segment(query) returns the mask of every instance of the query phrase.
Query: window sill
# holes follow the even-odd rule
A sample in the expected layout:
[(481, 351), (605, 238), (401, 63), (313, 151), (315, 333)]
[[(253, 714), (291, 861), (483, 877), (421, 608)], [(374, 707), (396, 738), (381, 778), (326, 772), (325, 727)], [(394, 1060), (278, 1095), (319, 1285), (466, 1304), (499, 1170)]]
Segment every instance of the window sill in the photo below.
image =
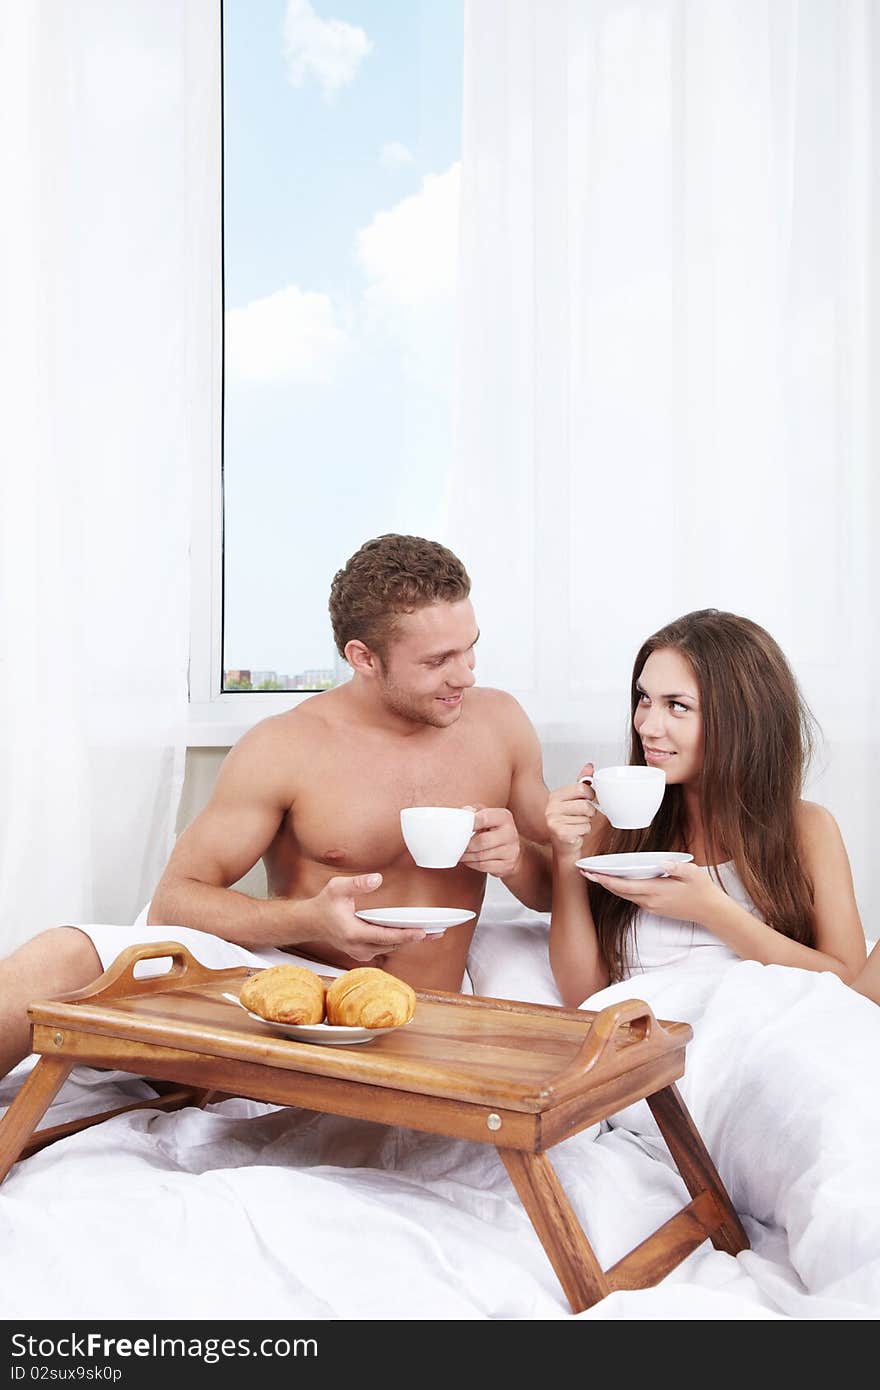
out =
[(200, 703), (190, 702), (186, 732), (186, 747), (191, 748), (229, 748), (252, 727), (265, 718), (286, 712), (295, 707), (315, 692), (257, 693), (244, 692), (219, 696), (215, 701)]

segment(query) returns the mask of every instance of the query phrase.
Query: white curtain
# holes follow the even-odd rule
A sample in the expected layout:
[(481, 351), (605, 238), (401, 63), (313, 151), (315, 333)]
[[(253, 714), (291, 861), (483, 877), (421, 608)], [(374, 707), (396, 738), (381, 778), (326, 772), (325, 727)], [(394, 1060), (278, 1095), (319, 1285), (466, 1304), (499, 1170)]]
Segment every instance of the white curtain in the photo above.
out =
[(482, 629), (479, 677), (515, 691), (543, 730), (601, 755), (621, 746), (630, 663), (642, 639), (671, 618), (704, 605), (732, 609), (763, 623), (786, 649), (825, 735), (809, 792), (836, 813), (847, 839), (866, 925), (876, 936), (880, 921), (880, 881), (873, 841), (880, 818), (880, 677), (877, 447), (880, 142), (880, 13), (867, 0), (467, 0), (462, 178), (460, 407), (449, 535), (471, 568)]
[(5, 210), (0, 224), (0, 390), (0, 951), (58, 923), (93, 920), (131, 922), (149, 896), (170, 849), (183, 770), (189, 618), (189, 494), (184, 307), (186, 299), (184, 204), (184, 6), (175, 0), (79, 0), (75, 5), (30, 0), (0, 7), (0, 182)]

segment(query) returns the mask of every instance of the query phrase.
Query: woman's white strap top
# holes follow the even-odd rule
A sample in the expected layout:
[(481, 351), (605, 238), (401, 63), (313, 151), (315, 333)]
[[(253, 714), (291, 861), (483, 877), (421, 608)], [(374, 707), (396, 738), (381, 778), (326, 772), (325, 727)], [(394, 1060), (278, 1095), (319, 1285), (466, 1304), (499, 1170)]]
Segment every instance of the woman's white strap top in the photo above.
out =
[[(637, 913), (627, 947), (628, 957), (628, 973), (632, 975), (673, 965), (712, 965), (740, 959), (736, 953), (705, 928), (693, 922), (665, 917), (644, 910)], [(755, 916), (759, 914), (744, 889), (732, 861), (716, 866), (714, 873), (730, 897)], [(706, 874), (710, 873), (709, 866), (699, 866)]]

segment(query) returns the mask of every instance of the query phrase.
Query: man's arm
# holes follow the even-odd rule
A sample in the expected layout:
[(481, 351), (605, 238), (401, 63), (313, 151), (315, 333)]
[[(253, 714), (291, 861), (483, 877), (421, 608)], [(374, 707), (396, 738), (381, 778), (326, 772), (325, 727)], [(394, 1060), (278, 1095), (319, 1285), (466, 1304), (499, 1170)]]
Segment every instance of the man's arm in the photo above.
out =
[(552, 899), (552, 855), (546, 821), (546, 810), (549, 794), (543, 775), (543, 758), (539, 739), (533, 725), (517, 702), (512, 701), (515, 708), (512, 724), (514, 764), (509, 805), (519, 833), (521, 851), (519, 860), (512, 874), (503, 876), (503, 881), (510, 891), (526, 906), (540, 912), (550, 912)]
[(265, 902), (229, 888), (259, 861), (275, 836), (290, 802), (290, 789), (285, 782), (277, 747), (279, 738), (269, 724), (259, 724), (231, 749), (220, 769), (211, 798), (205, 808), (179, 838), (153, 896), (147, 923), (184, 925), (207, 931), (244, 946), (287, 944), (290, 906), (283, 900)]
[(537, 911), (550, 912), (552, 893), (552, 862), (545, 816), (549, 792), (544, 782), (542, 755), (537, 733), (520, 705), (512, 696), (499, 694), (499, 700), (503, 702), (499, 711), (507, 735), (511, 766), (510, 791), (507, 808), (478, 808), (475, 820), (475, 836), (461, 862), (501, 878), (505, 885), (524, 905)]
[(248, 948), (283, 947), (306, 941), (327, 943), (362, 961), (409, 942), (424, 940), (424, 932), (379, 927), (366, 923), (354, 915), (355, 897), (371, 892), (381, 884), (381, 874), (333, 877), (315, 897), (296, 901), (288, 898), (257, 899), (230, 887), (258, 862), (273, 840), (292, 802), (290, 731), (282, 734), (274, 718), (256, 725), (231, 750), (224, 761), (208, 805), (179, 838), (152, 899), (147, 923), (189, 926)]

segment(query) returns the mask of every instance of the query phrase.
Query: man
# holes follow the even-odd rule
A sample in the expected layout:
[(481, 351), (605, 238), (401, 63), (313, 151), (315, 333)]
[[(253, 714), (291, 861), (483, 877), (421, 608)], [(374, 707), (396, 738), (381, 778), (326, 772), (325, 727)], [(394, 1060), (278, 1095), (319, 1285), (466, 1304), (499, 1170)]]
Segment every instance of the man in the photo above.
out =
[[(475, 920), (429, 937), (423, 931), (370, 925), (355, 915), (358, 907), (431, 905), (480, 911), (487, 874), (498, 875), (523, 903), (540, 911), (550, 908), (550, 873), (544, 816), (547, 796), (538, 737), (518, 703), (502, 691), (474, 688), (474, 651), (479, 633), (469, 596), (470, 582), (462, 563), (444, 546), (418, 537), (386, 535), (366, 542), (332, 580), (329, 609), (337, 648), (354, 670), (351, 681), (257, 724), (229, 751), (208, 805), (180, 837), (150, 904), (147, 931), (104, 927), (54, 928), (26, 943), (0, 966), (0, 1075), (26, 1053), (28, 1038), (26, 1007), (32, 999), (86, 986), (123, 948), (137, 940), (180, 939), (210, 966), (288, 959), (330, 967), (332, 974), (369, 961), (424, 989), (460, 990)], [(458, 866), (449, 870), (418, 869), (402, 842), (399, 809), (420, 803), (475, 807), (475, 832)], [(231, 888), (261, 857), (266, 866), (269, 897), (259, 900)]]

